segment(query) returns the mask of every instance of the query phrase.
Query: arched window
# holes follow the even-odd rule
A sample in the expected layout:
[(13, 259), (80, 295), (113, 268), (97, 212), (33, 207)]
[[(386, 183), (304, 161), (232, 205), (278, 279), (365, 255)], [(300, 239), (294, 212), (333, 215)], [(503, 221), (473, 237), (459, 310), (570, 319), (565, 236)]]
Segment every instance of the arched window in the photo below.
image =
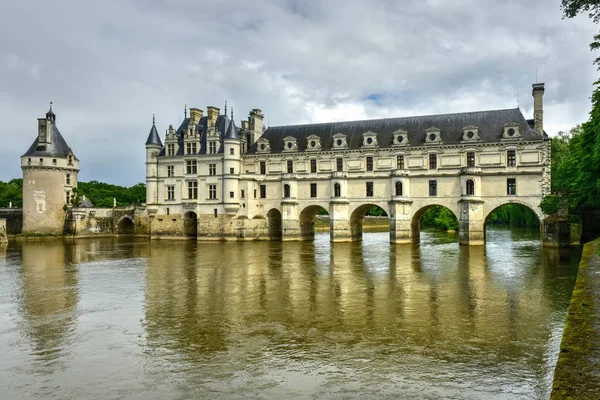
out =
[(284, 198), (289, 198), (290, 196), (290, 185), (286, 184), (284, 186)]
[(395, 186), (395, 196), (402, 196), (403, 194), (402, 182), (400, 181), (396, 181)]
[(466, 182), (466, 194), (469, 195), (474, 195), (475, 193), (475, 185), (473, 180), (469, 179)]
[(341, 197), (341, 185), (339, 183), (335, 183), (334, 186), (334, 197)]

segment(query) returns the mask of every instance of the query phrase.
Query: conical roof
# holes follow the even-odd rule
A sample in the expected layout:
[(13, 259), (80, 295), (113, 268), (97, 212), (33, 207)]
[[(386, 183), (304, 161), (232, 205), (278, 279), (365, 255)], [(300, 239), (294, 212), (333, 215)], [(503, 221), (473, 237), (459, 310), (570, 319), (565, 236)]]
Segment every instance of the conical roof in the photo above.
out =
[(239, 139), (239, 133), (237, 129), (233, 120), (231, 120), (229, 124), (228, 128), (225, 134), (225, 138), (228, 139)]
[(148, 136), (148, 138), (145, 144), (146, 146), (151, 145), (157, 145), (161, 147), (163, 146), (162, 142), (156, 128), (154, 118), (153, 119), (153, 123), (152, 127)]

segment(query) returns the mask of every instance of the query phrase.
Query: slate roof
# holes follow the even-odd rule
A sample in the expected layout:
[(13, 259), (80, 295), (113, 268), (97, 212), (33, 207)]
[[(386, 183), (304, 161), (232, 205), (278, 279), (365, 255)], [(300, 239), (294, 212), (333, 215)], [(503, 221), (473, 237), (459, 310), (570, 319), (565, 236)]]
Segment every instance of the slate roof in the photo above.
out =
[(161, 141), (160, 137), (158, 133), (154, 121), (153, 124), (149, 134), (146, 142), (145, 145), (158, 145), (162, 147), (163, 145)]
[(31, 146), (23, 156), (40, 157), (61, 157), (66, 158), (72, 151), (61, 134), (56, 125), (52, 122), (51, 137), (51, 143), (47, 145), (38, 146), (38, 136), (36, 138)]
[[(232, 120), (231, 121), (227, 115), (218, 115), (215, 126), (220, 135), (221, 141), (221, 145), (217, 152), (218, 153), (223, 153), (223, 148), (222, 141), (228, 134), (230, 129), (233, 129), (233, 133), (229, 134), (237, 136), (234, 138), (239, 139), (241, 129), (237, 128)], [(196, 125), (197, 132), (200, 132), (200, 138), (201, 148), (199, 154), (207, 154), (207, 144), (206, 135), (208, 127), (208, 116), (203, 116)], [(184, 133), (188, 130), (190, 123), (190, 118), (186, 117), (176, 131), (176, 133), (178, 140), (178, 150), (176, 155), (184, 155)], [(158, 156), (163, 156), (167, 153), (164, 146)]]
[[(297, 141), (298, 151), (305, 151), (307, 144), (307, 136), (316, 135), (321, 139), (321, 151), (331, 150), (333, 146), (333, 135), (340, 133), (346, 135), (349, 149), (361, 149), (363, 141), (363, 133), (370, 131), (377, 133), (378, 148), (392, 147), (393, 132), (400, 129), (407, 131), (410, 146), (425, 145), (426, 129), (433, 127), (440, 129), (443, 144), (451, 144), (462, 143), (463, 127), (470, 125), (476, 125), (479, 129), (480, 142), (486, 143), (493, 142), (499, 142), (502, 137), (505, 124), (512, 122), (517, 123), (522, 140), (543, 140), (545, 136), (535, 131), (524, 117), (519, 109), (498, 110), (422, 116), (379, 119), (325, 123), (269, 127), (261, 137), (269, 140), (271, 149), (270, 153), (281, 153), (284, 145), (283, 139), (288, 136), (294, 137)], [(257, 153), (257, 142), (250, 147), (248, 154)]]

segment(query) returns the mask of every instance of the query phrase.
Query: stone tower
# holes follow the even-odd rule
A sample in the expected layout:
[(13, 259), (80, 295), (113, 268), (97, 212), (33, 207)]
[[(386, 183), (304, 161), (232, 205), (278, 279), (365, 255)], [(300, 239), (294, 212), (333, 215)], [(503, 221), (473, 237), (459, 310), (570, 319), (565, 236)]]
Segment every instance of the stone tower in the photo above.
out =
[(79, 162), (59, 131), (56, 125), (56, 116), (51, 106), (45, 117), (38, 119), (38, 135), (31, 146), (21, 158), (21, 165), (23, 172), (23, 224), (22, 233), (27, 234), (40, 234), (63, 235), (66, 211), (65, 206), (71, 204), (73, 189), (77, 187), (77, 177), (79, 170)]
[(544, 134), (543, 127), (543, 103), (544, 87), (544, 83), (536, 83), (532, 85), (532, 95), (534, 99), (534, 129), (538, 131), (540, 134)]
[(240, 206), (239, 189), (239, 182), (241, 170), (241, 142), (238, 131), (234, 122), (232, 112), (232, 117), (224, 137), (223, 144), (224, 148), (223, 165), (223, 192), (224, 206), (227, 213), (233, 213), (237, 212)]
[(146, 152), (146, 200), (147, 204), (158, 204), (158, 174), (157, 159), (156, 157), (161, 150), (163, 146), (155, 125), (155, 120), (153, 115), (153, 124), (145, 144)]

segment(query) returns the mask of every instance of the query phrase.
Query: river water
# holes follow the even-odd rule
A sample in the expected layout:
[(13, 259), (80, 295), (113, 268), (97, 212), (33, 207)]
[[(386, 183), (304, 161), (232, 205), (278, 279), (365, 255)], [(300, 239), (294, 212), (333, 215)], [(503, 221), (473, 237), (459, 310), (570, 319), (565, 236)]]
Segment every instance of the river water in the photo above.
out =
[(566, 313), (577, 272), (578, 250), (562, 251), (540, 248), (538, 232), (489, 228), (486, 247), (460, 247), (454, 234), (422, 232), (420, 245), (389, 245), (387, 233), (365, 233), (363, 243), (330, 244), (328, 233), (318, 234), (314, 242), (290, 243), (268, 242), (199, 243), (184, 241), (155, 241), (127, 238), (12, 243), (0, 253), (0, 399), (97, 399), (316, 398), (531, 399), (548, 397)]

